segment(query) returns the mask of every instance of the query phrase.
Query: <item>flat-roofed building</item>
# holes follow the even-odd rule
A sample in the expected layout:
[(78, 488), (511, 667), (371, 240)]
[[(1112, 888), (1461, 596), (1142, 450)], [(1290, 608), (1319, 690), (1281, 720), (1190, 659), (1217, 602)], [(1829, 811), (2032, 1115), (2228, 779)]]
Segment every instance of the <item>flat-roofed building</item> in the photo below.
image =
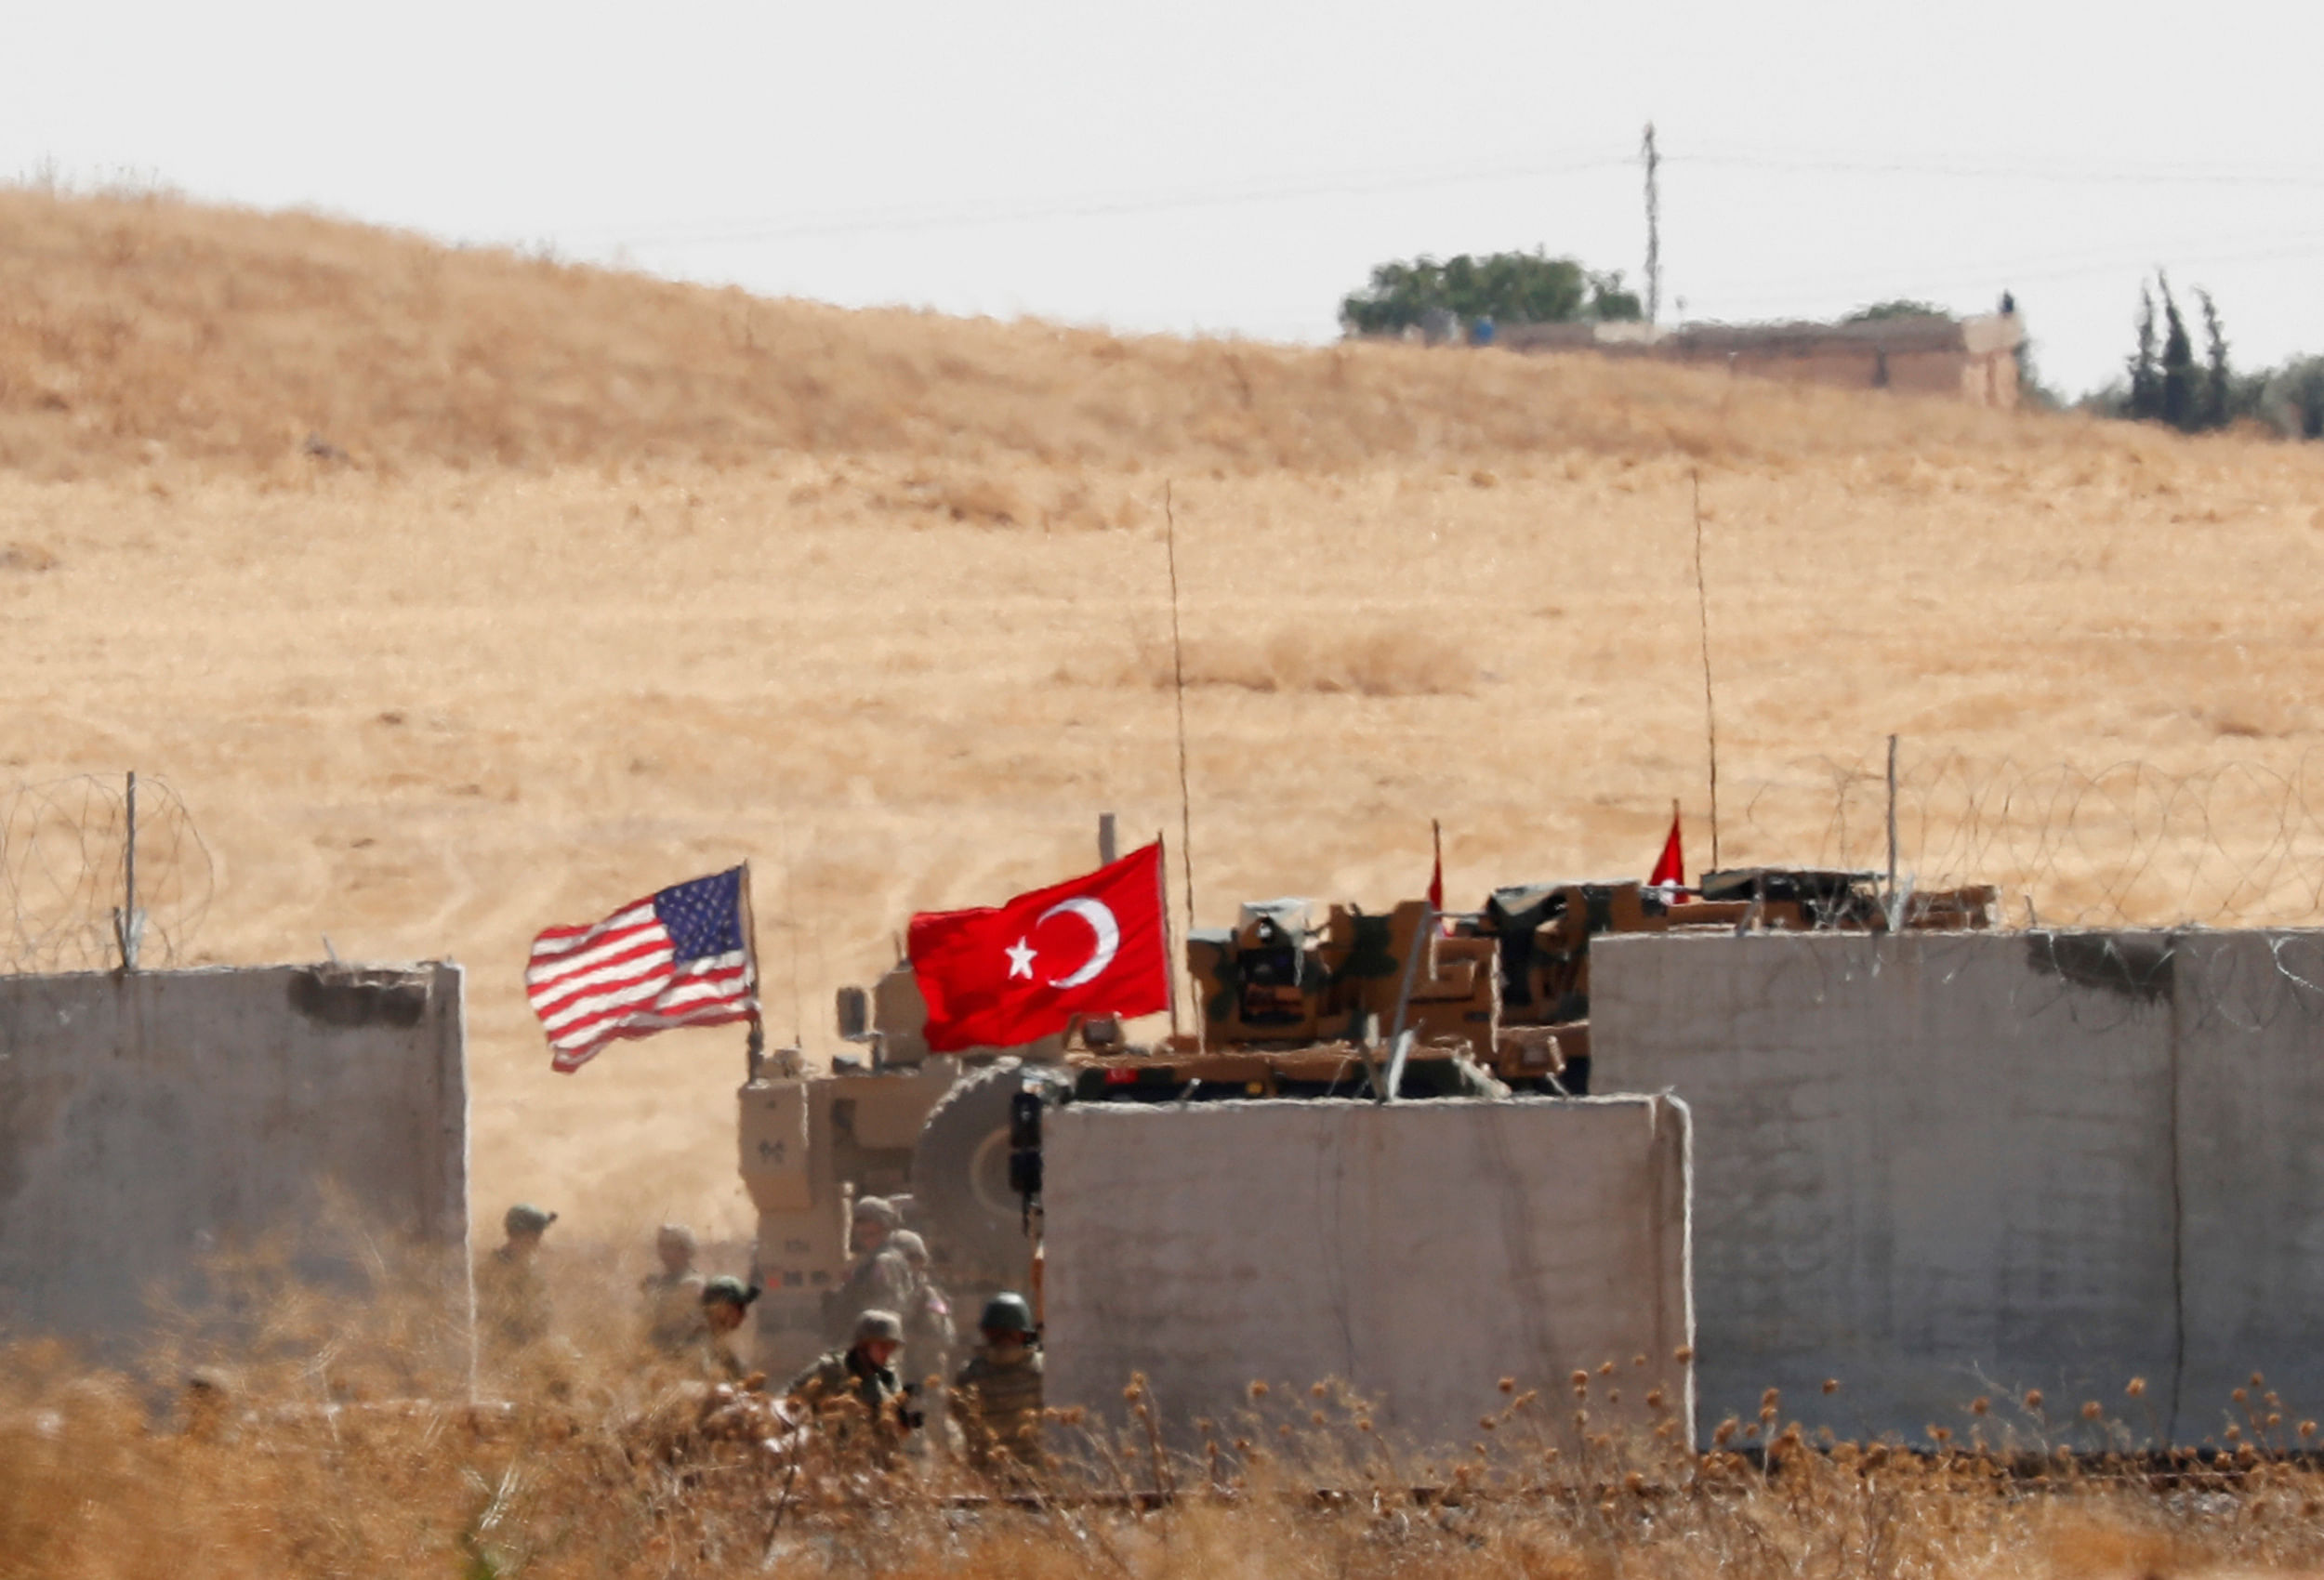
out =
[(1525, 353), (1582, 352), (1727, 368), (1733, 372), (1846, 388), (1880, 388), (1955, 398), (1977, 405), (2014, 410), (2019, 401), (2018, 350), (2025, 338), (2021, 316), (2014, 311), (1963, 318), (1937, 315), (1903, 316), (1839, 323), (1688, 324), (1668, 328), (1638, 323), (1584, 323), (1501, 326), (1491, 337), (1497, 346)]

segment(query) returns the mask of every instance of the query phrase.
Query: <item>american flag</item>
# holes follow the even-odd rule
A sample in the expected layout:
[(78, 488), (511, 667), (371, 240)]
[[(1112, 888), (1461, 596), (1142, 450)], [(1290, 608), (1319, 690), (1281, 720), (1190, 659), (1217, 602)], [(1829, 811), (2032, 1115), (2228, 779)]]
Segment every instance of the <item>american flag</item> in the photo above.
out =
[(725, 1023), (756, 1019), (755, 974), (745, 936), (742, 909), (744, 869), (739, 867), (662, 889), (590, 926), (549, 927), (535, 939), (526, 975), (527, 996), (548, 1035), (555, 1071), (571, 1073), (613, 1041), (646, 1036), (673, 1027)]

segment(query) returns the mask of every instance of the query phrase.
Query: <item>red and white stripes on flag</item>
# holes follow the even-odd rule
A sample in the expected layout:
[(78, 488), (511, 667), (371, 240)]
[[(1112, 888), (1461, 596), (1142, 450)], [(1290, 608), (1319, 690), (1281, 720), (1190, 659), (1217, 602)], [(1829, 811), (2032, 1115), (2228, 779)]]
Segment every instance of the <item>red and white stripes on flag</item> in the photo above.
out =
[(571, 1073), (613, 1041), (640, 1037), (680, 1026), (716, 1024), (756, 1020), (755, 974), (744, 916), (743, 867), (658, 890), (593, 925), (547, 928), (534, 941), (525, 978), (528, 999), (548, 1035), (555, 1071)]

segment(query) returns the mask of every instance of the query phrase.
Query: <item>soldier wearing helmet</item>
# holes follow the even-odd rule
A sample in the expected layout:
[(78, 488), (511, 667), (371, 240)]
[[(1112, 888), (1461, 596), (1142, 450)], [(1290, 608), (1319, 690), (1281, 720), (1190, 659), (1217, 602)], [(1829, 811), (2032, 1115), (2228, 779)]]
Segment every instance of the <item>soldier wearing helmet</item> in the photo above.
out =
[(536, 1260), (545, 1231), (559, 1216), (528, 1203), (510, 1206), (504, 1216), (505, 1244), (480, 1260), (474, 1276), (479, 1327), (489, 1344), (504, 1355), (522, 1350), (547, 1337), (550, 1323), (549, 1294)]
[(825, 1297), (825, 1324), (828, 1340), (836, 1345), (852, 1343), (852, 1334), (859, 1314), (871, 1310), (901, 1314), (909, 1305), (915, 1282), (907, 1260), (891, 1240), (901, 1226), (901, 1213), (885, 1198), (868, 1196), (858, 1199), (854, 1205), (851, 1237), (859, 1259), (842, 1284)]
[(662, 1271), (642, 1280), (640, 1286), (650, 1346), (662, 1354), (674, 1357), (684, 1355), (700, 1342), (704, 1329), (703, 1299), (706, 1286), (703, 1275), (693, 1266), (697, 1245), (693, 1232), (683, 1224), (663, 1224), (656, 1236), (656, 1250)]
[(759, 1291), (731, 1275), (721, 1275), (700, 1283), (693, 1336), (700, 1349), (705, 1372), (716, 1380), (743, 1383), (749, 1374), (732, 1346), (733, 1335), (740, 1329)]
[(1031, 1307), (1020, 1294), (1003, 1293), (991, 1297), (983, 1310), (979, 1324), (984, 1345), (954, 1380), (950, 1408), (961, 1430), (970, 1463), (979, 1469), (997, 1472), (1037, 1471), (1047, 1464), (1040, 1438), (1043, 1403), (1043, 1369)]
[(948, 1295), (931, 1277), (931, 1257), (922, 1237), (909, 1230), (897, 1230), (887, 1243), (902, 1254), (913, 1275), (912, 1288), (900, 1310), (904, 1325), (905, 1353), (910, 1357), (914, 1374), (939, 1386), (948, 1373), (956, 1336)]
[(824, 1354), (794, 1378), (786, 1393), (799, 1405), (810, 1412), (836, 1446), (865, 1446), (876, 1459), (885, 1461), (905, 1434), (921, 1424), (910, 1402), (910, 1392), (900, 1383), (894, 1363), (904, 1346), (903, 1320), (891, 1310), (866, 1310), (853, 1323), (851, 1346)]

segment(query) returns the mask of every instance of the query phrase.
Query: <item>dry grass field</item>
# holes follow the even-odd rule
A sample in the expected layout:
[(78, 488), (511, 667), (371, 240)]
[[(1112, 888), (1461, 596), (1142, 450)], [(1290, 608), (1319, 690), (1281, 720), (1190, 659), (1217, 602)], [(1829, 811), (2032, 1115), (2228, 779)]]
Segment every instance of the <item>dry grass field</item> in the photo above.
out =
[[(1187, 641), (1196, 909), (1215, 924), (1242, 898), (1297, 891), (1385, 902), (1426, 881), (1429, 819), (1442, 819), (1456, 903), (1499, 881), (1643, 872), (1680, 797), (1697, 862), (1708, 850), (1691, 498), (1699, 479), (1730, 862), (1824, 854), (1831, 801), (1816, 758), (1871, 759), (1896, 731), (1910, 760), (2297, 768), (2317, 742), (2324, 451), (1580, 362), (1374, 347), (1297, 349), (825, 309), (436, 244), (310, 217), (6, 190), (0, 209), (0, 779), (138, 768), (182, 792), (217, 860), (218, 894), (193, 955), (231, 961), (447, 955), (469, 967), (477, 1217), (536, 1197), (585, 1235), (623, 1236), (667, 1215), (741, 1231), (730, 1116), (741, 1037), (704, 1033), (617, 1048), (574, 1077), (553, 1076), (518, 987), (529, 935), (717, 865), (753, 862), (770, 1029), (825, 1052), (830, 988), (881, 968), (910, 910), (990, 901), (1078, 869), (1103, 810), (1137, 830), (1178, 827), (1163, 529), (1174, 512)], [(2255, 906), (2304, 915), (2315, 900), (2295, 882)]]
[[(2115, 1413), (2003, 1399), (1973, 1435), (1922, 1454), (1882, 1444), (1811, 1443), (1771, 1397), (1750, 1432), (1773, 1453), (1749, 1452), (1730, 1423), (1700, 1455), (1664, 1433), (1628, 1439), (1565, 1432), (1566, 1411), (1591, 1409), (1624, 1380), (1575, 1374), (1573, 1390), (1510, 1392), (1470, 1444), (1430, 1455), (1380, 1441), (1359, 1402), (1328, 1384), (1261, 1393), (1197, 1455), (1168, 1456), (1139, 1428), (1136, 1380), (1118, 1431), (1060, 1418), (1047, 1430), (1056, 1462), (1043, 1478), (995, 1485), (945, 1458), (908, 1455), (889, 1473), (828, 1440), (771, 1447), (748, 1423), (765, 1418), (629, 1354), (626, 1322), (574, 1326), (577, 1348), (535, 1358), (503, 1402), (465, 1403), (456, 1376), (423, 1376), (414, 1400), (410, 1356), (427, 1353), (428, 1327), (288, 1301), (271, 1311), (271, 1358), (212, 1376), (210, 1391), (153, 1392), (77, 1372), (34, 1346), (0, 1350), (0, 1580), (243, 1580), (253, 1575), (611, 1580), (774, 1573), (908, 1580), (2216, 1580), (2315, 1571), (2324, 1560), (2324, 1476), (2302, 1452), (2315, 1423), (2266, 1429), (2270, 1397), (2252, 1389), (2250, 1435), (2216, 1456), (2107, 1454)], [(381, 1340), (395, 1349), (390, 1393), (379, 1393)]]
[[(2281, 857), (2324, 727), (2317, 705), (2324, 451), (1735, 381), (1697, 373), (1374, 346), (1306, 350), (830, 309), (465, 250), (309, 217), (0, 190), (0, 785), (136, 767), (182, 793), (216, 861), (217, 892), (194, 960), (456, 957), (469, 966), (477, 1219), (527, 1196), (566, 1212), (558, 1234), (623, 1245), (664, 1216), (743, 1232), (730, 1118), (741, 1037), (704, 1033), (617, 1048), (575, 1077), (553, 1076), (518, 984), (530, 934), (734, 860), (752, 861), (772, 1029), (823, 1053), (830, 988), (881, 968), (910, 910), (992, 901), (1086, 863), (1097, 813), (1177, 832), (1164, 527), (1174, 516), (1187, 645), (1197, 915), (1287, 890), (1387, 902), (1425, 882), (1430, 818), (1443, 820), (1456, 904), (1499, 881), (1642, 873), (1679, 797), (1698, 862), (1708, 840), (1693, 504), (1699, 486), (1729, 862), (1861, 857), (1860, 829), (1835, 844), (1830, 763), (1872, 760), (1892, 731), (1935, 782), (2077, 765), (2060, 783), (2196, 783), (2232, 880), (2120, 877), (2103, 840), (2043, 857), (2028, 892), (2051, 915), (2314, 916), (2316, 886)], [(337, 1330), (275, 1335), (280, 1365), (206, 1422), (20, 1347), (0, 1352), (0, 1575), (864, 1573), (1551, 1577), (2228, 1573), (2317, 1562), (2315, 1469), (2265, 1455), (2153, 1483), (2097, 1459), (2058, 1468), (2040, 1496), (1983, 1453), (1791, 1455), (1775, 1474), (1721, 1452), (1547, 1467), (1498, 1442), (1472, 1468), (1390, 1464), (1343, 1421), (1320, 1464), (1237, 1459), (1235, 1495), (1168, 1511), (957, 1509), (872, 1481), (814, 1479), (775, 1506), (746, 1447), (654, 1440), (681, 1408), (605, 1347), (619, 1323), (575, 1323), (592, 1351), (538, 1405), (316, 1415), (313, 1403), (371, 1392)], [(1448, 1505), (1410, 1505), (1412, 1480), (1452, 1485)], [(1133, 1462), (1116, 1481), (1204, 1475)], [(2152, 806), (2110, 802), (2129, 836)]]

